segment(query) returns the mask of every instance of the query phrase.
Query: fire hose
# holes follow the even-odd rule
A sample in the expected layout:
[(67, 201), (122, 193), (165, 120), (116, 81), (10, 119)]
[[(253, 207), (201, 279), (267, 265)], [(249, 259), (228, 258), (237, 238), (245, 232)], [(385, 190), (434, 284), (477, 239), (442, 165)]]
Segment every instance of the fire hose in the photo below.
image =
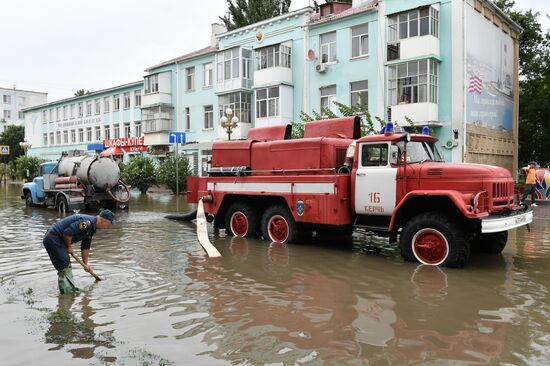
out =
[(106, 191), (109, 196), (115, 201), (119, 203), (128, 203), (131, 197), (130, 192), (128, 187), (124, 182), (120, 181), (119, 182), (118, 187), (122, 186), (122, 192), (126, 192), (125, 199), (121, 199), (112, 193), (111, 188), (107, 188)]

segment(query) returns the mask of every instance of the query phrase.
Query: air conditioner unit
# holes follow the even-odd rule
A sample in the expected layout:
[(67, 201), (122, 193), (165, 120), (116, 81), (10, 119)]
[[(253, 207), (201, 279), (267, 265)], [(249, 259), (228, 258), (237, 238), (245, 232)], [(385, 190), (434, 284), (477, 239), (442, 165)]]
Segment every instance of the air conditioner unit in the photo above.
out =
[(316, 65), (315, 68), (317, 72), (322, 73), (326, 72), (327, 68), (327, 67), (324, 63), (320, 63)]

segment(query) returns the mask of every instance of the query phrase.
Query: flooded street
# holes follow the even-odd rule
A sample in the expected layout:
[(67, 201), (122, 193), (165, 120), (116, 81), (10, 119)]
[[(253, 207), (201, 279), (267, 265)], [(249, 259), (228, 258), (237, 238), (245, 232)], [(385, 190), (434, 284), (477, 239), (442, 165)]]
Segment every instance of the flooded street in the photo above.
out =
[[(257, 365), (265, 364), (300, 365), (480, 364), (530, 365), (550, 363), (550, 302), (548, 295), (550, 280), (550, 206), (538, 208), (530, 233), (524, 227), (510, 232), (509, 241), (503, 254), (497, 256), (474, 253), (467, 268), (459, 270), (420, 266), (402, 261), (397, 249), (386, 244), (385, 240), (356, 236), (350, 244), (325, 243), (321, 244), (285, 245), (226, 237), (224, 232), (210, 234), (212, 242), (223, 255), (217, 259), (207, 259), (197, 241), (194, 224), (170, 221), (163, 216), (176, 211), (176, 197), (165, 194), (134, 195), (129, 212), (119, 213), (114, 228), (97, 232), (93, 240), (90, 263), (96, 273), (106, 280), (97, 283), (73, 261), (74, 281), (85, 291), (78, 295), (59, 295), (56, 274), (42, 245), (42, 238), (47, 228), (59, 218), (56, 210), (40, 208), (25, 208), (18, 185), (2, 185), (0, 195), (0, 350), (3, 365), (73, 364), (78, 365)], [(189, 210), (182, 196), (179, 206), (180, 212)]]

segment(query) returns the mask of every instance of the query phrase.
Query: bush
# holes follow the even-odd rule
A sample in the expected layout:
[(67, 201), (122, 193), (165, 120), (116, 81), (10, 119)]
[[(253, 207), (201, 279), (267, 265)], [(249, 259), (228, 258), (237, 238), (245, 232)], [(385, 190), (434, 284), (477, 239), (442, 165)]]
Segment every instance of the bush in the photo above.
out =
[(24, 179), (26, 178), (30, 180), (34, 179), (39, 173), (40, 165), (45, 161), (37, 157), (31, 156), (20, 156), (15, 160), (16, 168), (16, 174), (19, 179)]
[[(164, 162), (160, 163), (157, 173), (158, 182), (166, 185), (176, 194), (176, 156), (169, 156)], [(186, 189), (186, 185), (187, 177), (191, 174), (191, 170), (187, 158), (179, 155), (179, 191), (183, 193)]]
[(151, 185), (152, 186), (156, 181), (156, 176), (155, 167), (151, 158), (139, 155), (131, 159), (129, 163), (121, 167), (123, 180), (130, 185), (139, 189), (141, 193), (145, 194)]

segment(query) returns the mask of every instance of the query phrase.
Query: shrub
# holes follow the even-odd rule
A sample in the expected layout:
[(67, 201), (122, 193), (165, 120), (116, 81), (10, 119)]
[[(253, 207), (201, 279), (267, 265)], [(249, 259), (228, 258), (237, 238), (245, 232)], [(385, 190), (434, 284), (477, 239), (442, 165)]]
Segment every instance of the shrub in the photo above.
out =
[(156, 180), (156, 176), (155, 167), (151, 158), (138, 155), (131, 160), (121, 168), (123, 180), (130, 185), (139, 189), (141, 193), (145, 194), (151, 185), (155, 184)]
[(16, 168), (16, 173), (18, 178), (21, 179), (27, 178), (31, 180), (39, 174), (40, 165), (45, 161), (37, 157), (31, 156), (20, 156), (15, 160)]
[[(166, 185), (176, 194), (176, 157), (172, 155), (173, 156), (168, 157), (164, 162), (160, 163), (157, 173), (158, 182)], [(179, 191), (183, 193), (186, 189), (187, 176), (191, 175), (191, 170), (189, 164), (188, 159), (180, 155), (178, 159), (179, 163)]]

